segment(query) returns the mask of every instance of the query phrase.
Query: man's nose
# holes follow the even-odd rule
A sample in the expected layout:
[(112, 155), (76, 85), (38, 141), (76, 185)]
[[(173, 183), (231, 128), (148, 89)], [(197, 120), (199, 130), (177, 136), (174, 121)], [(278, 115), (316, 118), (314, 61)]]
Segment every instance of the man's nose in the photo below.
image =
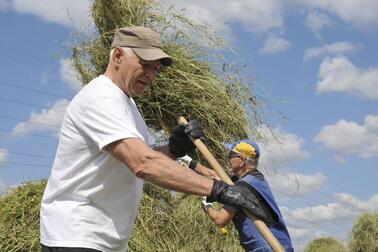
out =
[(157, 74), (155, 70), (151, 68), (149, 68), (145, 70), (145, 75), (148, 77), (149, 81), (152, 81), (156, 78)]

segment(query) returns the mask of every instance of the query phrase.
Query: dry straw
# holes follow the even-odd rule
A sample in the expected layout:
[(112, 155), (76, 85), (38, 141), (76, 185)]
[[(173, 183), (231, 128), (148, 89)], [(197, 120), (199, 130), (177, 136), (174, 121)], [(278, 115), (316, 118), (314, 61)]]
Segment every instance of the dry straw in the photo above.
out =
[(184, 116), (188, 119), (198, 119), (205, 130), (208, 138), (207, 143), (220, 161), (224, 160), (224, 150), (221, 143), (250, 136), (256, 133), (256, 127), (261, 123), (257, 111), (257, 99), (252, 95), (249, 83), (242, 83), (239, 73), (242, 66), (228, 64), (223, 61), (220, 51), (229, 49), (221, 38), (210, 32), (206, 25), (197, 23), (181, 14), (173, 8), (162, 8), (151, 0), (107, 1), (98, 0), (94, 2), (92, 13), (97, 29), (97, 36), (90, 39), (78, 39), (74, 48), (73, 58), (75, 65), (81, 76), (83, 83), (87, 83), (92, 79), (105, 71), (108, 61), (109, 49), (114, 32), (117, 27), (140, 25), (152, 28), (162, 34), (164, 49), (174, 60), (173, 66), (162, 70), (160, 75), (149, 89), (140, 97), (136, 99), (137, 104), (149, 127), (155, 131), (163, 130), (167, 135), (175, 124), (179, 116)]
[[(132, 234), (129, 244), (129, 252), (155, 252), (159, 251), (164, 252), (191, 251), (230, 251), (241, 252), (242, 250), (238, 242), (236, 231), (230, 227), (228, 236), (221, 235), (218, 230), (210, 221), (200, 207), (200, 202), (198, 198), (194, 197), (186, 197), (182, 199), (182, 194), (172, 194), (172, 193), (147, 183), (144, 188), (144, 192), (136, 222), (133, 228)], [(40, 202), (46, 182), (40, 181), (38, 182), (28, 182), (18, 187), (13, 189), (0, 197), (0, 251), (13, 252), (36, 252), (40, 251), (39, 239), (39, 212)]]
[(39, 251), (39, 210), (41, 197), (46, 183), (44, 181), (40, 182), (29, 182), (14, 189), (0, 197), (0, 251), (14, 252)]
[(346, 250), (341, 242), (331, 237), (320, 237), (322, 238), (317, 238), (309, 242), (306, 246), (304, 251), (307, 252), (346, 252)]
[(378, 212), (368, 212), (370, 213), (365, 213), (359, 216), (355, 222), (352, 229), (351, 233), (350, 246), (350, 251), (355, 252), (374, 252), (378, 251)]
[[(222, 147), (222, 143), (256, 134), (256, 128), (261, 124), (257, 111), (257, 100), (251, 92), (249, 84), (243, 82), (239, 74), (242, 67), (238, 64), (226, 64), (220, 54), (229, 49), (224, 41), (209, 30), (209, 26), (195, 22), (173, 8), (163, 8), (152, 0), (116, 0), (112, 1), (94, 0), (92, 12), (97, 31), (95, 36), (89, 38), (81, 34), (76, 34), (73, 49), (73, 61), (83, 83), (87, 83), (92, 79), (105, 71), (108, 62), (110, 45), (115, 29), (124, 26), (146, 26), (161, 33), (165, 50), (174, 60), (173, 66), (162, 70), (160, 75), (142, 97), (135, 100), (149, 127), (155, 132), (164, 132), (167, 136), (180, 115), (189, 119), (198, 119), (207, 133), (207, 143), (218, 160), (224, 164), (225, 151)], [(220, 235), (217, 229), (204, 214), (200, 207), (198, 197), (186, 197), (146, 184), (140, 210), (129, 243), (131, 251), (242, 251), (238, 241), (236, 231), (231, 227), (227, 236)], [(0, 198), (0, 251), (39, 251), (39, 227), (38, 210), (45, 182), (31, 182)]]

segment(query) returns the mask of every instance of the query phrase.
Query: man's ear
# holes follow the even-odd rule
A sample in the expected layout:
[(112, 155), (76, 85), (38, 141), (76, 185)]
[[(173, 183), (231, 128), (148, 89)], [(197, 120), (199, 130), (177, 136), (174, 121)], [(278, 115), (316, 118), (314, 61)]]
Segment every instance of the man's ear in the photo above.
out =
[(246, 163), (246, 158), (242, 157), (239, 158), (243, 160), (242, 161), (240, 164), (240, 167), (243, 167)]
[(124, 53), (122, 49), (120, 48), (115, 48), (113, 55), (113, 61), (117, 64), (115, 65), (120, 65), (122, 61), (122, 57), (124, 56)]

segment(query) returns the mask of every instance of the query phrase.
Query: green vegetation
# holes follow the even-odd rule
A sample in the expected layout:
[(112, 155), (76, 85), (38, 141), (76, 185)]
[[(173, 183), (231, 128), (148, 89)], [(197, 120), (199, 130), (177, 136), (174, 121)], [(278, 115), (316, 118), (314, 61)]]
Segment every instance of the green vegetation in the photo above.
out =
[(40, 202), (46, 182), (42, 181), (40, 182), (29, 182), (22, 185), (1, 196), (0, 199), (0, 251), (15, 252), (28, 251), (39, 251), (39, 214)]
[(311, 241), (308, 244), (305, 248), (304, 252), (344, 252), (346, 251), (342, 243), (333, 238), (329, 237), (321, 237), (323, 238), (318, 238)]
[[(142, 201), (129, 243), (129, 251), (134, 252), (165, 251), (163, 252), (191, 251), (243, 251), (238, 242), (236, 230), (230, 227), (228, 235), (221, 235), (216, 227), (207, 217), (200, 207), (200, 200), (196, 197), (190, 197), (180, 194), (174, 195), (168, 191), (150, 184), (146, 183), (144, 187), (144, 192)], [(29, 182), (19, 187), (14, 189), (0, 197), (0, 251), (15, 252), (35, 252), (39, 251), (39, 208), (42, 195), (46, 182), (42, 181), (39, 182)]]
[(137, 219), (136, 224), (133, 229), (131, 239), (129, 242), (129, 251), (170, 251), (174, 252), (179, 251), (183, 252), (186, 251), (196, 251), (200, 252), (205, 251), (243, 251), (239, 244), (236, 230), (232, 228), (227, 235), (221, 235), (218, 229), (209, 219), (200, 207), (200, 199), (197, 197), (189, 197), (179, 194), (173, 197), (171, 193), (166, 190), (154, 186), (150, 184), (145, 184), (144, 191), (144, 195)]
[[(261, 124), (257, 111), (258, 103), (248, 83), (243, 81), (238, 72), (243, 68), (239, 63), (227, 64), (219, 52), (225, 53), (229, 49), (224, 41), (209, 30), (208, 26), (189, 19), (173, 8), (164, 9), (152, 0), (116, 0), (112, 1), (94, 0), (92, 14), (96, 27), (96, 35), (89, 37), (82, 34), (75, 34), (72, 55), (73, 61), (83, 83), (87, 83), (92, 79), (105, 71), (108, 62), (110, 45), (115, 29), (119, 27), (139, 25), (148, 27), (162, 34), (164, 49), (174, 60), (174, 65), (162, 70), (160, 75), (142, 97), (136, 98), (136, 102), (149, 127), (155, 132), (164, 132), (167, 136), (180, 115), (189, 119), (198, 119), (207, 133), (207, 144), (221, 164), (225, 153), (221, 143), (257, 134), (255, 129)], [(230, 229), (227, 236), (221, 235), (218, 230), (203, 213), (196, 197), (185, 197), (180, 194), (174, 196), (168, 191), (146, 183), (140, 209), (129, 243), (130, 251), (242, 251), (238, 243), (237, 235), (235, 229)], [(39, 251), (39, 207), (45, 181), (41, 182), (29, 182), (1, 196), (0, 201), (0, 251)], [(160, 141), (165, 141), (164, 135)]]
[(225, 41), (208, 30), (208, 26), (197, 23), (181, 14), (173, 8), (164, 9), (152, 0), (116, 0), (112, 1), (96, 0), (93, 6), (92, 13), (97, 29), (97, 33), (94, 37), (88, 38), (83, 35), (77, 35), (77, 39), (73, 48), (73, 58), (75, 66), (80, 74), (83, 83), (87, 83), (92, 79), (105, 71), (109, 58), (110, 46), (115, 29), (119, 27), (139, 25), (148, 27), (161, 33), (165, 51), (172, 57), (174, 62), (173, 66), (163, 69), (153, 85), (140, 97), (136, 98), (136, 102), (149, 127), (156, 132), (163, 130), (167, 135), (175, 124), (179, 116), (184, 116), (188, 119), (198, 119), (205, 130), (208, 140), (207, 144), (219, 161), (224, 159), (225, 150), (220, 143), (240, 138), (245, 138), (256, 133), (256, 129), (261, 123), (257, 110), (259, 106), (247, 82), (243, 82), (238, 72), (244, 67), (236, 63), (228, 64), (222, 60), (219, 50), (223, 49), (222, 54), (228, 50)]
[(353, 227), (351, 232), (350, 247), (350, 252), (374, 252), (378, 251), (378, 213), (364, 213), (356, 220)]

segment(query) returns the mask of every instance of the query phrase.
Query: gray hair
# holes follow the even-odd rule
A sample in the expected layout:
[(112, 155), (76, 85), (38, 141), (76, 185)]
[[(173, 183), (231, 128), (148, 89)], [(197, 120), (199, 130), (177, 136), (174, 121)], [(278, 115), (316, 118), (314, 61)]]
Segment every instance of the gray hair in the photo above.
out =
[(260, 159), (256, 158), (245, 158), (246, 162), (246, 163), (248, 166), (252, 166), (257, 169), (258, 164), (258, 160)]
[[(131, 48), (127, 47), (119, 47), (122, 48), (123, 52), (127, 55), (129, 56), (134, 54), (133, 50)], [(110, 62), (112, 58), (115, 50), (117, 48), (113, 48), (112, 50), (111, 48), (109, 60)]]

